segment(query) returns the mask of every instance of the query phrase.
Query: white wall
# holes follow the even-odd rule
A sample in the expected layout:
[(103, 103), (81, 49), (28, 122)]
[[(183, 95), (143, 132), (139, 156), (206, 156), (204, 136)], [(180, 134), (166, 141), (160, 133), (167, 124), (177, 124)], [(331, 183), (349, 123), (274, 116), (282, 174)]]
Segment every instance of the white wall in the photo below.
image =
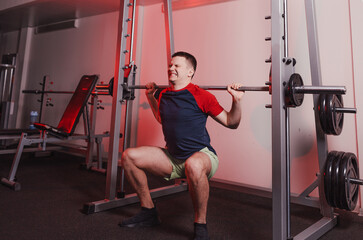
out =
[[(114, 73), (115, 64), (118, 14), (117, 12), (80, 19), (79, 20), (79, 27), (65, 30), (34, 35), (32, 39), (31, 50), (31, 55), (29, 65), (29, 71), (27, 77), (26, 89), (41, 89), (39, 84), (42, 80), (44, 75), (48, 75), (50, 80), (46, 86), (46, 90), (74, 91), (82, 75), (99, 74), (99, 82), (108, 83)], [(50, 94), (46, 97), (52, 98), (53, 107), (45, 107), (43, 112), (42, 121), (56, 127), (71, 96), (72, 95), (64, 95)], [(21, 114), (22, 126), (27, 127), (29, 120), (29, 114), (31, 110), (39, 110), (40, 105), (37, 101), (41, 96), (27, 94), (24, 97), (24, 105)], [(105, 106), (105, 110), (100, 110), (97, 119), (97, 123), (96, 132), (101, 132), (109, 130), (110, 122), (110, 107)], [(112, 102), (109, 96), (99, 97), (106, 104)], [(77, 127), (78, 132), (83, 132), (83, 121), (80, 119), (80, 123)]]
[(0, 51), (1, 57), (3, 54), (12, 53), (17, 53), (19, 32), (17, 31), (11, 31), (13, 32), (2, 33), (0, 36)]

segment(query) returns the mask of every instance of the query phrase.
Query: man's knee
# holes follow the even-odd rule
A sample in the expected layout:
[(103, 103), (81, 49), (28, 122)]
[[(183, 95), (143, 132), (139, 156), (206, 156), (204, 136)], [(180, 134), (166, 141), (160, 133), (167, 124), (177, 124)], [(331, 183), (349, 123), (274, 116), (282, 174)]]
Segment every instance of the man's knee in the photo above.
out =
[(137, 150), (133, 148), (129, 148), (124, 151), (123, 151), (121, 159), (121, 165), (123, 168), (127, 167), (131, 164), (134, 164), (134, 161), (137, 156)]
[(209, 173), (210, 169), (210, 163), (208, 157), (207, 158), (202, 154), (204, 153), (198, 153), (193, 155), (185, 161), (185, 169), (187, 177), (194, 177), (198, 178)]

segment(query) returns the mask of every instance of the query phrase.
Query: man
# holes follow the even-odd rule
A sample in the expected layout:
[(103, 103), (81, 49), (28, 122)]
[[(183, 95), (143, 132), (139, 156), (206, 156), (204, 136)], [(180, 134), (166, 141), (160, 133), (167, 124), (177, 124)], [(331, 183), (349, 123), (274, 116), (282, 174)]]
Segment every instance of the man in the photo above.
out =
[(158, 225), (160, 221), (149, 191), (145, 170), (155, 175), (161, 176), (168, 180), (178, 178), (187, 178), (189, 188), (194, 208), (194, 239), (209, 239), (206, 224), (207, 205), (209, 194), (209, 185), (208, 181), (216, 172), (218, 165), (218, 159), (215, 151), (210, 144), (210, 139), (206, 127), (206, 120), (210, 114), (216, 121), (229, 128), (237, 128), (241, 119), (241, 99), (244, 92), (233, 90), (238, 88), (241, 84), (233, 84), (228, 86), (228, 91), (232, 97), (232, 106), (229, 112), (223, 109), (212, 94), (191, 83), (197, 64), (196, 59), (191, 54), (184, 52), (178, 52), (173, 55), (168, 71), (170, 87), (161, 91), (157, 100), (154, 96), (156, 86), (155, 83), (148, 83), (146, 93), (147, 98), (157, 122), (161, 123), (166, 143), (165, 148), (147, 146), (125, 149), (122, 158), (122, 164), (129, 182), (134, 188), (140, 200), (142, 209), (140, 213), (123, 221), (118, 225), (129, 227)]

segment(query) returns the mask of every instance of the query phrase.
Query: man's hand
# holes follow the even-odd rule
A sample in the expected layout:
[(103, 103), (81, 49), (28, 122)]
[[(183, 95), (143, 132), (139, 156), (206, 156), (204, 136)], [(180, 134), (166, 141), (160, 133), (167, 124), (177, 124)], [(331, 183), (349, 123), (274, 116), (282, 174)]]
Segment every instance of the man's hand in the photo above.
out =
[(234, 100), (239, 101), (241, 100), (243, 95), (244, 95), (244, 91), (237, 91), (238, 88), (243, 86), (241, 85), (243, 84), (238, 83), (235, 83), (228, 85), (227, 91), (230, 93)]
[(151, 96), (149, 95), (153, 95), (156, 90), (156, 86), (155, 82), (150, 82), (145, 85), (146, 87), (146, 89), (145, 94)]

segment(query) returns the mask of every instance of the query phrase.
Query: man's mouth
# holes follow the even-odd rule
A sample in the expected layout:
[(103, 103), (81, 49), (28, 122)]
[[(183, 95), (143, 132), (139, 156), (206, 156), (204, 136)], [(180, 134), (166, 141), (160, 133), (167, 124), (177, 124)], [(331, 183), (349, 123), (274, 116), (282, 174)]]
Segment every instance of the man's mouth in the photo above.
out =
[(177, 74), (173, 72), (170, 72), (169, 74), (170, 78), (172, 76), (177, 76)]

